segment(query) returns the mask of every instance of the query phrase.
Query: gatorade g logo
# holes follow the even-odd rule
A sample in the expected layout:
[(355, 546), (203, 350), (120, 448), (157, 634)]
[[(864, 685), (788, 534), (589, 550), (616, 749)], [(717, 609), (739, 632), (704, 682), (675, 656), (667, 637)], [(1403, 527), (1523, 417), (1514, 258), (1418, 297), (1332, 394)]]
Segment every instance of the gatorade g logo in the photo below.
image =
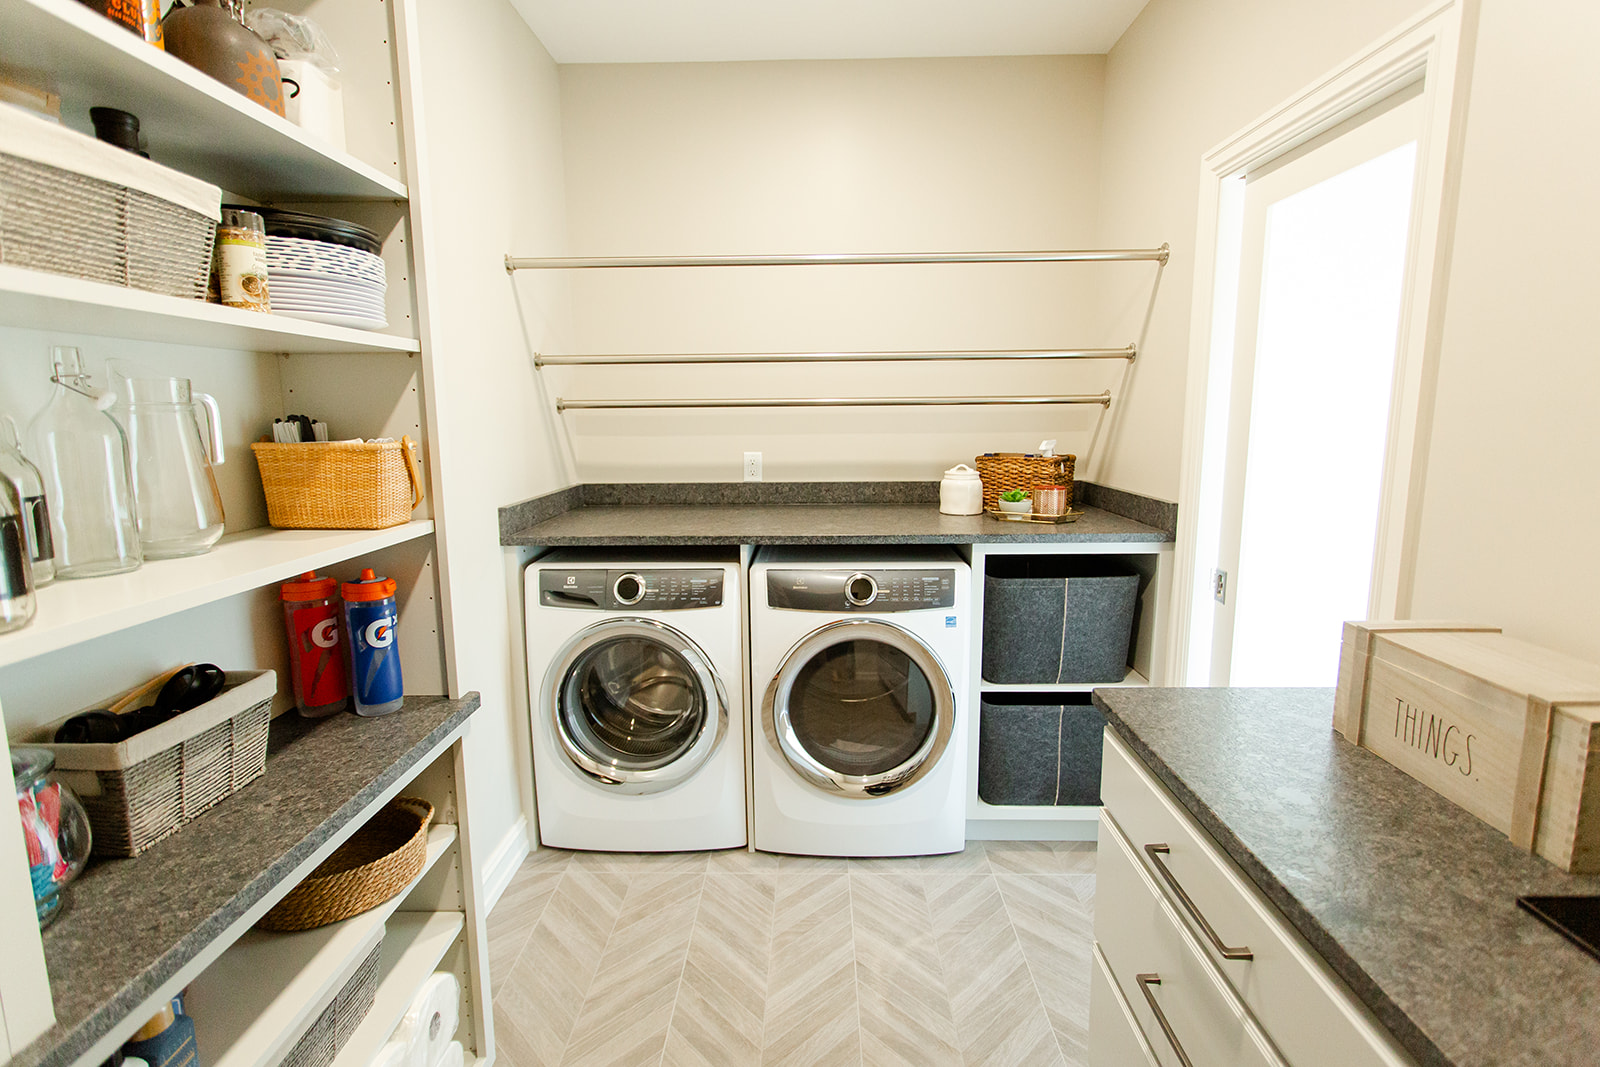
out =
[(330, 649), (337, 647), (338, 641), (338, 633), (336, 619), (330, 618), (318, 623), (311, 631), (310, 638), (312, 642), (317, 648)]
[(391, 646), (394, 640), (392, 628), (396, 621), (395, 616), (386, 616), (373, 621), (364, 628), (363, 635), (367, 646), (371, 648), (381, 648)]

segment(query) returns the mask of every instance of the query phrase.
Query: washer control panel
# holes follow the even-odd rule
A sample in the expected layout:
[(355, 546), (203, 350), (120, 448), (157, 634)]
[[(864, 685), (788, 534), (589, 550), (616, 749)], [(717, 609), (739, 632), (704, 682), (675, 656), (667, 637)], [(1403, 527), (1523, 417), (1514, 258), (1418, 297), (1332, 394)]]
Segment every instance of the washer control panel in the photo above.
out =
[(883, 613), (953, 607), (955, 602), (955, 571), (951, 569), (927, 568), (885, 569), (775, 569), (767, 571), (767, 599), (769, 607), (813, 611)]
[(615, 569), (554, 567), (539, 569), (539, 603), (544, 606), (613, 611), (630, 610), (667, 611), (720, 606), (723, 602), (724, 570), (683, 568), (667, 569)]

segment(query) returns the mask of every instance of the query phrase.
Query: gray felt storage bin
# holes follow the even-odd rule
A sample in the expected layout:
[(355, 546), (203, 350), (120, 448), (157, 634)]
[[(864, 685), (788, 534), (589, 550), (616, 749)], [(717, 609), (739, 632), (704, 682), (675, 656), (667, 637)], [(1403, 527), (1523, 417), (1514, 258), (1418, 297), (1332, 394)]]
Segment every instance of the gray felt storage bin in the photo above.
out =
[(1044, 704), (1037, 695), (991, 695), (982, 698), (979, 731), (978, 796), (990, 805), (1099, 805), (1104, 717), (1093, 705), (1089, 694), (1067, 694), (1055, 699), (1067, 702)]
[(1076, 684), (1121, 682), (1128, 671), (1130, 641), (1137, 607), (1140, 576), (1119, 560), (1093, 556), (991, 556), (986, 567), (983, 636), (982, 677), (989, 682), (1004, 684)]

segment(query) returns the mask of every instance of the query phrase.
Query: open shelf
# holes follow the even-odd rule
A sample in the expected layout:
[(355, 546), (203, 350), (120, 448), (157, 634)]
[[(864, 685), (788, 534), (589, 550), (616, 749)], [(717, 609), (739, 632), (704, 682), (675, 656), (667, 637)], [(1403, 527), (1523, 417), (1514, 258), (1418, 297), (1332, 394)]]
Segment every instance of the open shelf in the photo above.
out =
[(1098, 688), (1131, 687), (1142, 687), (1150, 684), (1143, 674), (1131, 668), (1120, 682), (1106, 683), (1068, 683), (1064, 684), (1044, 683), (1010, 684), (993, 683), (985, 680), (980, 682), (980, 693), (1003, 693), (1016, 694), (1039, 693), (1088, 692)]
[(197, 346), (288, 353), (418, 352), (421, 344), (413, 338), (323, 324), (164, 295), (11, 266), (0, 266), (0, 321), (9, 326)]
[(31, 625), (0, 638), (0, 667), (234, 595), (311, 570), (431, 534), (435, 523), (425, 519), (382, 530), (286, 530), (260, 528), (226, 536), (206, 555), (181, 559), (152, 561), (131, 572), (106, 577), (57, 582), (38, 592), (38, 611)]
[[(296, 933), (249, 932), (240, 938), (189, 987), (186, 1003), (197, 1029), (197, 1042), (209, 1067), (267, 1067), (282, 1058), (348, 980), (384, 932), (385, 922), (390, 922), (410, 891), (457, 839), (456, 826), (445, 824), (430, 828), (423, 870), (407, 888), (377, 908), (338, 923)], [(392, 920), (396, 937), (411, 919), (410, 915)]]
[(85, 128), (90, 105), (111, 105), (139, 116), (151, 159), (253, 199), (407, 199), (406, 185), (372, 166), (320, 140), (74, 0), (9, 0), (0, 7), (0, 60), (9, 71), (61, 95), (64, 117), (71, 126)]
[(333, 1061), (333, 1067), (364, 1067), (371, 1062), (406, 1012), (423, 982), (433, 973), (464, 927), (464, 914), (457, 912), (400, 912), (390, 921), (382, 950), (379, 985), (374, 1004), (352, 1036)]

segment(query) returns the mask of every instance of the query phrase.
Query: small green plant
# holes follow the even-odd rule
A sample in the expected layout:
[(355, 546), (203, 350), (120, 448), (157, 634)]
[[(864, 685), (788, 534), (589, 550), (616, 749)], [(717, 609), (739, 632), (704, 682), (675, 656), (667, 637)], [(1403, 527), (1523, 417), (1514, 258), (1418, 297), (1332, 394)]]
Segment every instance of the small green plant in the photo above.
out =
[(1010, 502), (1018, 502), (1030, 499), (1030, 494), (1026, 491), (1018, 489), (1013, 489), (1005, 492), (1000, 495), (1000, 499)]

